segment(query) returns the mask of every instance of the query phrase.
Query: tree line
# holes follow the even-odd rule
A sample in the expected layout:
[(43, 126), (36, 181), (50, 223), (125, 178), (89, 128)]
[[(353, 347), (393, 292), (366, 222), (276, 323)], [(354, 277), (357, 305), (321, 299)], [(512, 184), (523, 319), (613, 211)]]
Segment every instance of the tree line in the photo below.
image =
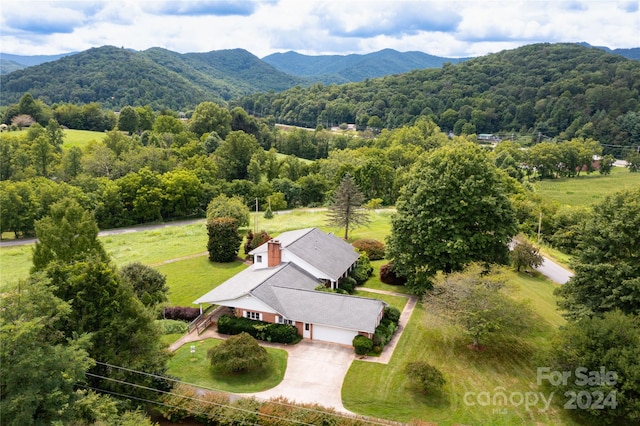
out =
[[(414, 122), (419, 116), (428, 116), (443, 130), (457, 135), (481, 133), (527, 133), (535, 141), (542, 135), (563, 140), (579, 137), (596, 139), (604, 144), (617, 146), (640, 145), (640, 128), (638, 124), (640, 63), (596, 49), (570, 44), (535, 44), (473, 59), (454, 65), (446, 64), (440, 69), (427, 69), (350, 84), (325, 86), (319, 83), (308, 88), (296, 87), (283, 92), (253, 94), (233, 102), (253, 114), (273, 117), (277, 122), (314, 128), (319, 125), (330, 127), (345, 123), (354, 123), (361, 127), (394, 129)], [(620, 151), (614, 149), (609, 152), (620, 157)]]
[[(272, 210), (326, 204), (347, 172), (371, 206), (394, 205), (411, 167), (423, 153), (445, 145), (450, 140), (429, 117), (421, 117), (412, 124), (397, 129), (357, 135), (330, 132), (321, 128), (310, 131), (304, 129), (282, 130), (269, 121), (255, 118), (239, 107), (229, 109), (211, 102), (200, 103), (187, 120), (170, 111), (154, 111), (149, 107), (124, 107), (115, 119), (115, 124), (102, 137), (83, 146), (64, 146), (65, 130), (55, 117), (68, 106), (50, 107), (26, 93), (19, 103), (9, 108), (35, 120), (24, 133), (3, 132), (0, 136), (1, 231), (23, 236), (34, 235), (34, 222), (46, 215), (49, 206), (66, 194), (93, 212), (100, 228), (105, 229), (142, 223), (204, 216), (208, 203), (218, 195), (237, 196), (253, 208), (257, 199), (261, 210), (271, 203)], [(594, 171), (592, 158), (603, 153), (602, 145), (590, 138), (574, 138), (560, 143), (542, 142), (527, 149), (512, 141), (502, 141), (491, 154), (494, 164), (518, 183), (537, 178), (569, 177)], [(514, 202), (521, 210), (519, 221), (528, 232), (536, 222), (533, 211), (540, 210), (540, 203), (526, 186), (521, 185), (524, 195), (513, 194)], [(545, 218), (544, 230), (551, 238), (561, 227), (576, 224), (565, 217), (554, 226)], [(600, 159), (599, 173), (609, 173), (613, 159), (610, 155)], [(630, 163), (636, 170), (640, 163), (637, 158)], [(98, 109), (98, 115), (109, 116), (108, 112)], [(462, 139), (474, 140), (473, 135)]]

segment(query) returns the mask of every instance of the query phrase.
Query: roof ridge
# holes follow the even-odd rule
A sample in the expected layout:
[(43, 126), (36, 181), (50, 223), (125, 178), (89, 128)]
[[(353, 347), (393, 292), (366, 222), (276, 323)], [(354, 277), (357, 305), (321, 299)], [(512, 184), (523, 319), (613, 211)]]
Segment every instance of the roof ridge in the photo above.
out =
[[(287, 231), (284, 233), (289, 232), (291, 232), (302, 231), (306, 229), (306, 232), (305, 232), (300, 235), (295, 239), (285, 246), (283, 247), (287, 247), (291, 245), (292, 245), (307, 235), (314, 230), (319, 229), (315, 227), (311, 227), (309, 228), (305, 228), (298, 230)], [(281, 234), (277, 237), (271, 239), (277, 241)]]

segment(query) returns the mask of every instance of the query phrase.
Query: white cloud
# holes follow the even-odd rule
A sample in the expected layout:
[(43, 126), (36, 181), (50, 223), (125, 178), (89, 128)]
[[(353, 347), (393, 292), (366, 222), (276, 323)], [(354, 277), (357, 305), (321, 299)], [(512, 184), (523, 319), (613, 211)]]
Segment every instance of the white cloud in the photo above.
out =
[(50, 54), (82, 50), (107, 44), (143, 50), (156, 45), (180, 52), (243, 48), (261, 57), (276, 51), (294, 50), (307, 54), (330, 54), (365, 53), (386, 48), (402, 51), (417, 50), (441, 56), (476, 56), (534, 42), (581, 42), (612, 47), (640, 47), (640, 13), (637, 1), (591, 0), (579, 1), (569, 0), (547, 1), (530, 0), (454, 1), (363, 0), (347, 1), (330, 0), (230, 1), (225, 0), (203, 1), (125, 0), (89, 1), (3, 0), (0, 10), (0, 49), (6, 53), (29, 54)]

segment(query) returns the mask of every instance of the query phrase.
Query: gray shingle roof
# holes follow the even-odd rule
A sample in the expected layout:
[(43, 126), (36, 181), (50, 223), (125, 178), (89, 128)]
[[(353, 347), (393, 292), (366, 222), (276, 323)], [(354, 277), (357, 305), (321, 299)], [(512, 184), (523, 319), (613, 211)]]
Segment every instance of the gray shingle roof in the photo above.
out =
[[(285, 232), (273, 239), (280, 242), (282, 249), (286, 250), (323, 272), (334, 281), (337, 281), (348, 268), (358, 259), (359, 255), (354, 249), (353, 246), (332, 234), (328, 234), (316, 228), (307, 228), (305, 229)], [(267, 251), (266, 243), (251, 252), (250, 254), (259, 254)]]
[[(378, 317), (386, 304), (378, 300), (313, 290), (321, 283), (318, 278), (313, 276), (294, 263), (283, 263), (275, 267), (265, 268), (256, 268), (252, 265), (193, 302), (217, 304), (222, 301), (232, 300), (250, 294), (269, 306), (285, 318), (298, 322), (304, 322), (374, 333)], [(359, 257), (350, 244), (331, 234), (327, 234), (314, 227), (280, 234), (277, 238), (282, 248), (322, 271), (336, 281)], [(250, 253), (255, 254), (266, 252), (267, 245), (263, 244)]]

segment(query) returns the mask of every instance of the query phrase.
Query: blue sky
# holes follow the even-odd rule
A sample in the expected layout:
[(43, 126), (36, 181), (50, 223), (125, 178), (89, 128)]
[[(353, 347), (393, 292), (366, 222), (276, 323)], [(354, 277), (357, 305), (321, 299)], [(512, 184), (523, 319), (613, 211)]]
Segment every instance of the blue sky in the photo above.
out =
[(309, 55), (367, 53), (387, 48), (403, 51), (420, 51), (440, 56), (453, 57), (477, 56), (538, 42), (587, 42), (593, 45), (621, 48), (640, 47), (640, 1), (564, 0), (449, 1), (441, 0), (406, 1), (402, 0), (270, 0), (262, 1), (196, 0), (192, 1), (138, 0), (68, 0), (60, 1), (30, 0), (3, 0), (0, 4), (0, 52), (27, 55), (63, 53), (107, 45), (143, 50), (152, 47), (161, 47), (180, 52), (204, 52), (223, 49), (243, 48), (260, 57), (276, 52), (295, 51)]

